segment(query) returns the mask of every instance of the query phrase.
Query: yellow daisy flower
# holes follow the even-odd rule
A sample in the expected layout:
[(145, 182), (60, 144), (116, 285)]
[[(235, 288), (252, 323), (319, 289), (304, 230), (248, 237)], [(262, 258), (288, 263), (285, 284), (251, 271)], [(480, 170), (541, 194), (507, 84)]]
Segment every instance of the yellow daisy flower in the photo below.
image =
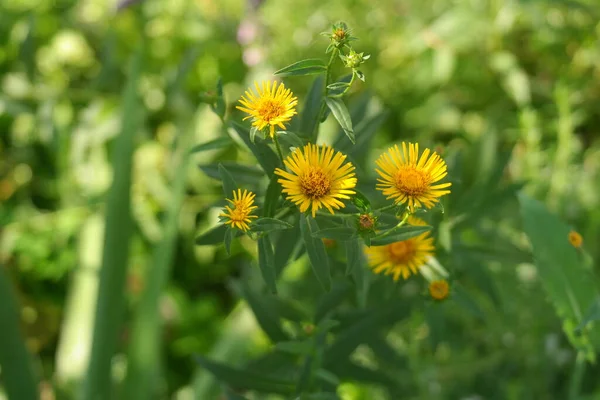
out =
[(576, 248), (580, 248), (581, 247), (583, 243), (583, 239), (581, 235), (577, 232), (573, 230), (569, 232), (568, 238), (571, 245)]
[(286, 129), (284, 123), (289, 121), (296, 114), (295, 107), (298, 102), (296, 97), (294, 97), (290, 89), (286, 89), (282, 82), (277, 87), (277, 82), (271, 82), (267, 81), (262, 83), (262, 88), (255, 81), (255, 85), (258, 96), (256, 96), (249, 88), (239, 101), (243, 106), (236, 106), (236, 108), (248, 114), (244, 119), (253, 118), (253, 126), (260, 130), (264, 129), (267, 125), (270, 126), (270, 136), (273, 137), (275, 133), (275, 126), (279, 126), (282, 129)]
[(339, 199), (347, 199), (356, 192), (352, 190), (356, 185), (357, 181), (354, 172), (354, 166), (349, 162), (344, 164), (346, 156), (328, 146), (319, 146), (312, 144), (308, 144), (302, 149), (298, 148), (284, 159), (284, 164), (291, 173), (277, 168), (275, 174), (283, 177), (277, 181), (283, 186), (283, 192), (287, 194), (287, 199), (299, 206), (301, 212), (305, 212), (310, 206), (314, 218), (317, 211), (323, 207), (327, 208), (330, 213), (334, 213), (333, 209), (339, 209), (346, 206)]
[(447, 298), (449, 294), (449, 283), (445, 280), (438, 280), (432, 281), (429, 285), (429, 292), (431, 297), (435, 300), (439, 301), (443, 300)]
[[(383, 273), (387, 275), (393, 275), (393, 279), (397, 281), (401, 275), (403, 279), (407, 279), (411, 274), (416, 274), (419, 268), (432, 256), (434, 251), (433, 238), (429, 237), (430, 232), (424, 232), (416, 237), (382, 246), (372, 246), (365, 249), (369, 264), (373, 271), (378, 274)], [(426, 225), (425, 221), (414, 216), (410, 216), (407, 221), (409, 225)]]
[(447, 175), (445, 161), (436, 153), (431, 154), (430, 149), (426, 148), (420, 158), (418, 144), (407, 143), (402, 142), (402, 153), (397, 145), (388, 149), (388, 151), (380, 156), (376, 162), (379, 169), (376, 170), (379, 175), (377, 187), (388, 199), (393, 199), (398, 204), (407, 203), (410, 210), (423, 205), (427, 208), (432, 208), (442, 195), (448, 194), (451, 190), (442, 190), (451, 186), (451, 183), (434, 184), (442, 179)]
[(257, 218), (257, 216), (250, 214), (259, 207), (253, 205), (254, 203), (255, 194), (244, 189), (243, 194), (240, 188), (236, 191), (233, 191), (233, 200), (229, 199), (225, 199), (233, 206), (225, 206), (225, 210), (218, 216), (226, 218), (225, 224), (230, 225), (235, 228), (237, 228), (245, 232), (249, 230), (249, 224), (253, 218)]

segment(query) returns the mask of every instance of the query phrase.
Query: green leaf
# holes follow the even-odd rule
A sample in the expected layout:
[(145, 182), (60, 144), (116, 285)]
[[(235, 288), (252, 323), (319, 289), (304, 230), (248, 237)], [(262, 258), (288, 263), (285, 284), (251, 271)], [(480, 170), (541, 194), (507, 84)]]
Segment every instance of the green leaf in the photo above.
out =
[(519, 199), (525, 232), (530, 239), (536, 266), (544, 288), (552, 302), (559, 316), (563, 321), (563, 328), (571, 343), (577, 348), (585, 353), (587, 358), (592, 361), (595, 357), (595, 352), (588, 340), (592, 340), (597, 349), (600, 345), (600, 338), (596, 327), (580, 336), (576, 335), (575, 330), (585, 318), (586, 311), (590, 309), (598, 297), (597, 279), (584, 265), (582, 259), (575, 248), (571, 246), (568, 237), (570, 228), (556, 216), (548, 211), (543, 204), (521, 193)]
[(257, 133), (261, 133), (260, 132), (257, 127), (253, 126), (251, 126), (249, 133), (249, 137), (252, 144), (254, 144), (257, 142), (255, 141)]
[(116, 137), (112, 153), (112, 169), (119, 172), (115, 174), (107, 196), (102, 262), (100, 270), (94, 324), (94, 332), (89, 364), (82, 390), (82, 398), (112, 398), (111, 369), (113, 356), (116, 352), (126, 307), (125, 289), (129, 258), (129, 246), (134, 227), (130, 209), (131, 199), (132, 167), (136, 133), (138, 133), (141, 125), (141, 113), (142, 107), (138, 98), (137, 89), (142, 63), (143, 46), (141, 45), (133, 58), (124, 90), (120, 107), (121, 115), (121, 132)]
[(317, 324), (326, 317), (340, 304), (347, 298), (351, 290), (351, 286), (348, 281), (339, 279), (334, 281), (331, 291), (324, 294), (319, 300), (316, 306), (314, 318), (314, 322)]
[(233, 229), (232, 228), (228, 226), (225, 232), (223, 243), (226, 251), (229, 256), (231, 254), (230, 250), (233, 233)]
[(310, 353), (312, 349), (312, 345), (310, 341), (282, 341), (284, 342), (279, 342), (275, 345), (275, 349), (286, 353), (298, 355), (306, 355)]
[(2, 331), (2, 339), (0, 343), (0, 364), (2, 368), (2, 381), (9, 399), (38, 400), (38, 385), (33, 370), (33, 365), (31, 356), (26, 348), (20, 325), (21, 321), (19, 310), (16, 299), (16, 294), (11, 286), (6, 273), (7, 269), (4, 265), (0, 265), (0, 318), (0, 324)]
[(302, 246), (300, 227), (300, 223), (298, 218), (296, 218), (293, 228), (279, 232), (277, 241), (275, 243), (275, 262), (277, 273), (280, 274), (298, 248)]
[(343, 93), (349, 85), (350, 87), (350, 82), (352, 78), (352, 74), (347, 74), (339, 79), (338, 81), (329, 85), (328, 86), (328, 96), (336, 96), (341, 95), (342, 91)]
[(264, 172), (268, 175), (269, 178), (273, 176), (276, 168), (281, 166), (281, 163), (278, 157), (275, 153), (267, 144), (258, 142), (254, 143), (250, 140), (250, 131), (245, 127), (233, 121), (231, 125), (253, 154), (255, 156)]
[(285, 221), (267, 217), (259, 218), (252, 223), (252, 230), (256, 232), (268, 232), (276, 230), (283, 230), (292, 228), (293, 226), (289, 223)]
[(215, 245), (223, 242), (225, 238), (226, 230), (227, 232), (228, 226), (223, 224), (222, 225), (218, 225), (202, 234), (196, 238), (195, 243), (198, 245)]
[(342, 92), (349, 86), (350, 86), (348, 82), (335, 82), (337, 83), (333, 83), (327, 86), (328, 89), (333, 90), (341, 90)]
[(351, 120), (350, 115), (345, 105), (341, 99), (337, 98), (333, 98), (327, 97), (325, 100), (328, 107), (346, 134), (348, 138), (352, 143), (356, 142), (355, 134), (354, 133)]
[(231, 174), (223, 164), (219, 164), (218, 167), (219, 173), (223, 186), (223, 191), (226, 198), (233, 199), (233, 192), (237, 192), (238, 186)]
[(580, 333), (589, 323), (600, 320), (600, 297), (594, 301), (588, 309), (583, 319), (577, 327), (576, 330), (577, 333)]
[(281, 316), (281, 318), (291, 321), (300, 323), (309, 320), (309, 317), (306, 311), (302, 308), (302, 304), (298, 302), (291, 299), (280, 297), (282, 296), (271, 296), (267, 299), (272, 303), (273, 308), (276, 309), (277, 314)]
[(277, 293), (276, 284), (276, 276), (274, 260), (274, 255), (272, 246), (268, 236), (264, 235), (258, 239), (258, 257), (259, 265), (263, 279), (266, 284), (268, 289), (273, 293)]
[(303, 110), (300, 114), (300, 122), (299, 133), (308, 138), (313, 138), (314, 133), (317, 131), (317, 126), (319, 122), (321, 107), (323, 101), (324, 83), (324, 76), (318, 76), (314, 81), (308, 93), (303, 106)]
[(482, 320), (485, 320), (485, 313), (481, 308), (476, 300), (472, 298), (472, 296), (460, 285), (454, 284), (452, 288), (452, 292), (449, 298), (455, 301), (459, 305), (474, 316)]
[(287, 395), (293, 392), (294, 388), (294, 382), (275, 377), (258, 373), (252, 370), (243, 370), (230, 367), (226, 365), (209, 360), (201, 356), (197, 356), (196, 359), (199, 364), (215, 376), (219, 380), (236, 389), (253, 390), (260, 392), (269, 394), (273, 393), (278, 394)]
[(283, 145), (289, 149), (293, 147), (300, 148), (304, 147), (305, 143), (300, 137), (293, 132), (287, 131), (278, 131), (279, 139)]
[(318, 74), (325, 73), (327, 69), (326, 64), (320, 59), (305, 59), (292, 64), (281, 69), (275, 72), (274, 75), (283, 77), (288, 76), (298, 76)]
[(359, 239), (348, 240), (345, 244), (346, 256), (346, 261), (347, 265), (345, 273), (347, 276), (352, 274), (356, 269), (363, 267), (364, 261), (363, 245)]
[(278, 181), (279, 177), (274, 175), (271, 179), (267, 188), (263, 209), (263, 216), (268, 217), (273, 217), (276, 213), (279, 200), (282, 194), (282, 188)]
[(425, 306), (424, 311), (425, 319), (429, 328), (429, 338), (432, 350), (435, 352), (438, 346), (443, 340), (447, 330), (445, 322), (444, 303), (430, 303)]
[(222, 77), (219, 77), (216, 88), (217, 94), (216, 104), (213, 107), (211, 104), (211, 107), (216, 114), (222, 119), (224, 119), (226, 111), (226, 104), (224, 96), (222, 81)]
[(369, 199), (360, 192), (357, 190), (355, 190), (355, 194), (352, 198), (353, 203), (361, 212), (365, 213), (370, 211), (371, 209), (371, 205)]
[(246, 282), (242, 281), (239, 285), (239, 289), (243, 298), (245, 299), (252, 310), (257, 321), (261, 328), (273, 343), (289, 340), (288, 336), (282, 329), (277, 310), (271, 301), (269, 296), (261, 294), (252, 290)]
[(193, 147), (190, 151), (190, 153), (197, 153), (212, 150), (221, 149), (227, 147), (233, 143), (229, 137), (225, 136), (226, 137), (222, 137), (203, 143), (199, 144)]
[(371, 240), (371, 246), (380, 246), (389, 244), (400, 241), (403, 241), (417, 236), (432, 229), (432, 226), (416, 226), (405, 225), (393, 228), (383, 233), (373, 237)]
[[(219, 165), (223, 165), (229, 173), (235, 177), (238, 184), (243, 183), (248, 185), (257, 186), (264, 178), (264, 172), (260, 169), (253, 166), (239, 164), (234, 162), (224, 162), (201, 165), (198, 166), (206, 175), (217, 180), (222, 180), (219, 170)], [(231, 196), (230, 192), (227, 197)]]
[(356, 237), (357, 232), (355, 228), (349, 227), (336, 227), (323, 229), (312, 233), (313, 238), (319, 238), (324, 239), (322, 238), (344, 241), (352, 239)]
[(324, 244), (322, 240), (313, 238), (312, 233), (319, 230), (316, 221), (308, 215), (300, 217), (300, 229), (309, 258), (312, 269), (317, 279), (325, 291), (329, 291), (331, 288), (331, 277), (330, 273), (329, 262)]
[(240, 395), (236, 393), (231, 390), (226, 390), (226, 400), (248, 400), (247, 398)]

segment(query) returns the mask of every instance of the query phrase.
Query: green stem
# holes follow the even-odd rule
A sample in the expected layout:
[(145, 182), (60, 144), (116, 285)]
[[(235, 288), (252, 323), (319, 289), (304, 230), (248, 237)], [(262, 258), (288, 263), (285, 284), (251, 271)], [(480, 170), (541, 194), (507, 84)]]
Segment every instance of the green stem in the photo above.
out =
[(333, 98), (340, 98), (344, 96), (349, 90), (352, 86), (355, 79), (356, 74), (354, 73), (353, 72), (351, 80), (346, 88), (343, 92), (336, 95), (331, 95), (328, 97)]
[(393, 209), (397, 206), (394, 202), (393, 204), (383, 207), (379, 209), (373, 210), (376, 212), (383, 212), (388, 210)]
[(569, 388), (569, 393), (568, 400), (575, 400), (579, 398), (579, 394), (584, 373), (585, 373), (586, 362), (584, 353), (578, 351), (575, 363), (573, 374), (571, 377)]
[(315, 126), (314, 139), (314, 143), (317, 140), (319, 131), (318, 128), (326, 106), (325, 99), (328, 95), (329, 91), (328, 87), (330, 79), (331, 71), (331, 67), (339, 50), (335, 47), (332, 51), (329, 61), (327, 65), (326, 74), (326, 78), (324, 88), (324, 95), (319, 114), (318, 115), (318, 120)]
[(280, 144), (279, 143), (277, 134), (276, 133), (273, 137), (273, 141), (275, 144), (276, 149), (279, 157), (282, 163), (283, 166), (284, 164), (284, 159)]

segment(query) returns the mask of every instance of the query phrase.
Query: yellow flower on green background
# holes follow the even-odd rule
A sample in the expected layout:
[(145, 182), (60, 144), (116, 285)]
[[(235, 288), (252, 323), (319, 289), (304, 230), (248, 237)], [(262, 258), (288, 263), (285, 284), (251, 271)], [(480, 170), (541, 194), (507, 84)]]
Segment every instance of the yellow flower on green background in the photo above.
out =
[(375, 171), (379, 174), (377, 188), (389, 199), (393, 199), (397, 204), (406, 203), (411, 210), (423, 206), (427, 208), (433, 207), (440, 197), (451, 192), (445, 188), (451, 187), (451, 183), (434, 184), (447, 176), (446, 163), (436, 152), (431, 153), (430, 149), (426, 148), (420, 158), (418, 144), (402, 142), (402, 152), (397, 145), (391, 147), (379, 157), (376, 163), (379, 168)]
[[(369, 264), (375, 273), (379, 274), (392, 275), (396, 281), (401, 277), (406, 280), (411, 274), (416, 274), (421, 266), (425, 264), (434, 253), (433, 238), (430, 237), (430, 232), (425, 232), (415, 237), (381, 246), (372, 246), (365, 249)], [(409, 225), (418, 226), (426, 225), (425, 221), (414, 216), (410, 216), (407, 221)]]
[(568, 238), (571, 245), (576, 248), (580, 248), (581, 247), (583, 243), (583, 239), (581, 235), (577, 232), (573, 230), (569, 232)]
[(233, 199), (226, 199), (232, 206), (225, 206), (225, 209), (219, 216), (225, 219), (225, 224), (235, 228), (237, 228), (245, 232), (249, 230), (249, 224), (253, 218), (257, 218), (257, 216), (250, 214), (259, 207), (255, 206), (254, 205), (255, 194), (249, 191), (238, 189), (237, 192), (233, 190)]
[(298, 148), (285, 158), (284, 164), (290, 172), (277, 168), (274, 173), (282, 178), (277, 181), (283, 186), (283, 192), (287, 194), (287, 199), (295, 203), (303, 213), (310, 208), (314, 218), (317, 211), (323, 207), (327, 208), (332, 215), (335, 209), (340, 209), (346, 206), (341, 200), (348, 199), (356, 192), (352, 189), (356, 186), (357, 180), (354, 173), (354, 167), (350, 162), (344, 163), (347, 157), (328, 146), (319, 146), (312, 144), (308, 144), (302, 149)]
[(297, 98), (293, 94), (290, 89), (286, 89), (282, 82), (278, 86), (276, 81), (272, 82), (266, 81), (260, 86), (256, 81), (255, 84), (257, 95), (249, 88), (239, 102), (243, 105), (235, 107), (249, 115), (243, 119), (253, 118), (253, 126), (260, 130), (268, 126), (270, 129), (270, 136), (273, 137), (275, 133), (275, 127), (277, 126), (284, 130), (286, 129), (284, 123), (290, 121), (292, 117), (296, 114), (295, 106), (297, 105)]

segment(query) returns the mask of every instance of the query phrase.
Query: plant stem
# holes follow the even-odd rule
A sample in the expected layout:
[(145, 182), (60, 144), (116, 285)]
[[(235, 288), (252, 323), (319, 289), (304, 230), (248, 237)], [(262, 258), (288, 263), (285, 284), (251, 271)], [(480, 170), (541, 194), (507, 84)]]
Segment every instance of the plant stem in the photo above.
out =
[(394, 202), (393, 204), (383, 207), (379, 209), (373, 210), (376, 212), (382, 212), (395, 208), (397, 206)]
[(276, 133), (273, 137), (273, 141), (275, 144), (276, 149), (279, 157), (282, 163), (283, 166), (284, 164), (284, 159), (280, 144), (279, 143), (277, 134)]
[(314, 138), (314, 142), (316, 142), (318, 135), (320, 122), (326, 107), (325, 99), (328, 95), (329, 91), (328, 87), (330, 79), (331, 71), (331, 67), (339, 50), (335, 47), (332, 51), (329, 61), (327, 65), (325, 82), (324, 89), (324, 96), (322, 101), (317, 123), (315, 126)]
[(569, 386), (569, 391), (568, 400), (575, 400), (579, 398), (579, 396), (581, 385), (585, 371), (586, 364), (585, 357), (584, 353), (578, 352), (576, 357), (574, 369), (571, 378)]
[(343, 92), (336, 95), (331, 95), (328, 97), (333, 98), (340, 98), (344, 96), (349, 90), (352, 86), (355, 79), (356, 74), (353, 72), (351, 80), (346, 88)]

